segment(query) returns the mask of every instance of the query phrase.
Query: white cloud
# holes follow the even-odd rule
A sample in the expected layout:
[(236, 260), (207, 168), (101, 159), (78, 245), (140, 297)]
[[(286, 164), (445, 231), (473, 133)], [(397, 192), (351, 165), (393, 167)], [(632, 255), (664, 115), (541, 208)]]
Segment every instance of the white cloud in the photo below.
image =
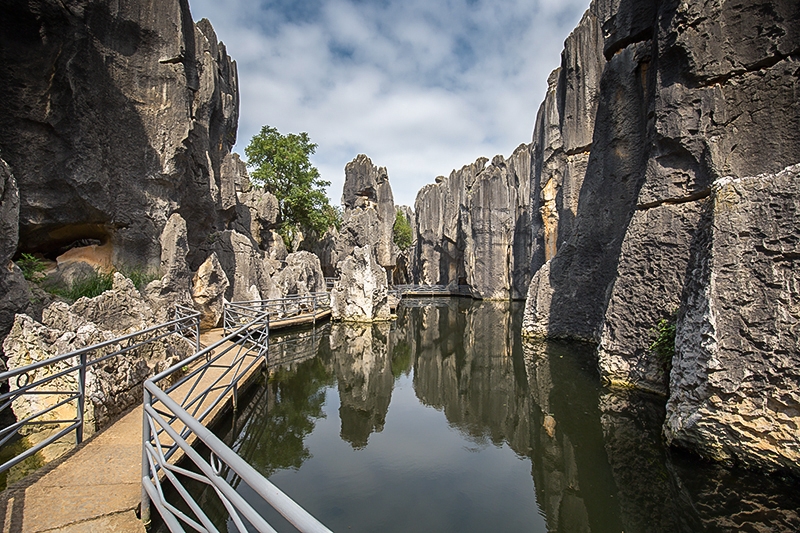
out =
[[(332, 182), (328, 193), (337, 204), (341, 195), (345, 164), (362, 152), (370, 156), (375, 164), (387, 167), (397, 203), (412, 204), (420, 187), (482, 156), (509, 155), (520, 143), (529, 142), (535, 115), (546, 89), (547, 75), (558, 66), (563, 42), (588, 5), (588, 0), (452, 0), (437, 2), (418, 0), (367, 2), (356, 0), (322, 0), (306, 3), (245, 0), (190, 0), (194, 18), (208, 18), (238, 64), (241, 93), (239, 153), (264, 123), (285, 133), (306, 131), (319, 146), (313, 160), (324, 178)], [(298, 4), (307, 11), (297, 14)]]

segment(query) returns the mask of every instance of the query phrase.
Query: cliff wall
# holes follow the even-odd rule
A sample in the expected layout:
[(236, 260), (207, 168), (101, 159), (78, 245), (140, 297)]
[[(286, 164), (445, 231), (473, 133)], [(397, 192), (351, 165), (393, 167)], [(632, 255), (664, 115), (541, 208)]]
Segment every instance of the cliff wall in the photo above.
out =
[(221, 228), (233, 216), (233, 177), (224, 176), (236, 136), (239, 100), (236, 66), (206, 20), (193, 23), (187, 0), (170, 0), (161, 2), (81, 0), (67, 4), (53, 0), (4, 2), (0, 46), (0, 150), (18, 181), (20, 200), (20, 251), (57, 255), (60, 249), (88, 239), (113, 244), (113, 263), (157, 268), (160, 256), (159, 237), (171, 213), (179, 212), (187, 222), (190, 247), (193, 251), (208, 233)]
[[(535, 165), (531, 188), (541, 218), (534, 222), (533, 272), (523, 326), (527, 335), (581, 339), (597, 343), (600, 372), (607, 381), (671, 395), (666, 430), (669, 439), (715, 458), (732, 458), (770, 468), (795, 468), (800, 441), (782, 431), (798, 425), (795, 369), (800, 367), (800, 348), (781, 339), (800, 319), (795, 301), (798, 228), (796, 222), (797, 170), (780, 171), (800, 160), (800, 5), (789, 1), (703, 2), (597, 0), (564, 47), (561, 71), (551, 76), (550, 90), (538, 116), (533, 148)], [(651, 349), (656, 325), (677, 313), (676, 359), (666, 361)], [(597, 80), (586, 74), (586, 92), (571, 92), (568, 65), (589, 65)], [(769, 439), (759, 428), (766, 425), (777, 429), (779, 437)], [(570, 117), (583, 115), (583, 124), (567, 128)], [(555, 177), (558, 193), (547, 190)], [(739, 185), (727, 185), (726, 175)], [(569, 52), (570, 43), (582, 51)]]
[(450, 174), (449, 178), (437, 178), (437, 183), (425, 186), (418, 194), (415, 203), (417, 241), (414, 253), (414, 278), (417, 283), (447, 285), (452, 284), (467, 285), (475, 298), (488, 299), (521, 299), (524, 295), (529, 277), (530, 249), (530, 195), (529, 191), (531, 167), (530, 146), (522, 145), (507, 159), (497, 155), (488, 166), (486, 158), (479, 158), (476, 162)]

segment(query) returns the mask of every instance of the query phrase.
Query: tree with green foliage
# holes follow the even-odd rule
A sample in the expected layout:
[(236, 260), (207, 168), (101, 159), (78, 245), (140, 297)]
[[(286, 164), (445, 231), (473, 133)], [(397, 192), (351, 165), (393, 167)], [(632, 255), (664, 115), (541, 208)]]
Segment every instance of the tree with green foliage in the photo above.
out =
[(413, 233), (410, 224), (401, 210), (397, 210), (396, 217), (393, 227), (393, 239), (395, 244), (402, 250), (404, 250), (411, 246), (413, 239)]
[(282, 135), (275, 127), (263, 126), (260, 132), (252, 138), (245, 150), (251, 172), (251, 181), (276, 196), (279, 203), (281, 225), (279, 231), (289, 247), (297, 230), (307, 232), (312, 231), (321, 235), (332, 226), (339, 227), (341, 219), (335, 207), (330, 204), (325, 191), (330, 182), (322, 180), (317, 169), (311, 164), (309, 157), (315, 152), (317, 145), (311, 142), (307, 133)]

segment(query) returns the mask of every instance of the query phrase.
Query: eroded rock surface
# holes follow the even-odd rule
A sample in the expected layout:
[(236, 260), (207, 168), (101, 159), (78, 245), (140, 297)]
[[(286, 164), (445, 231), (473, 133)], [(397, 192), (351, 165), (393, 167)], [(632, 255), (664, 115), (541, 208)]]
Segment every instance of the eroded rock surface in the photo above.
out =
[(282, 296), (298, 295), (303, 296), (326, 291), (326, 285), (319, 258), (315, 255), (305, 250), (287, 255), (285, 268), (278, 273), (275, 278), (275, 283)]
[(437, 178), (437, 183), (424, 186), (417, 195), (414, 209), (417, 221), (415, 231), (417, 237), (414, 258), (414, 276), (417, 283), (437, 285), (467, 285), (475, 298), (486, 299), (522, 299), (527, 290), (530, 271), (531, 230), (530, 205), (530, 174), (531, 170), (530, 147), (522, 144), (508, 160), (497, 155), (487, 167), (487, 159), (481, 158), (457, 171), (453, 171), (448, 178)]
[(378, 264), (390, 271), (394, 268), (398, 251), (393, 241), (393, 227), (395, 219), (395, 209), (393, 195), (386, 168), (374, 165), (368, 156), (361, 154), (345, 166), (345, 180), (342, 197), (343, 215), (342, 228), (337, 232), (330, 232), (322, 238), (315, 248), (323, 262), (323, 268), (332, 271), (340, 261), (351, 255), (356, 247), (370, 246)]
[(331, 293), (331, 307), (333, 319), (357, 322), (366, 322), (386, 320), (390, 319), (390, 312), (388, 300), (388, 289), (386, 272), (376, 261), (370, 246), (355, 247), (352, 254), (338, 264), (339, 277)]
[[(535, 336), (566, 337), (597, 342), (601, 375), (607, 380), (672, 395), (671, 426), (666, 427), (674, 442), (686, 445), (710, 457), (736, 456), (742, 462), (777, 468), (788, 467), (797, 445), (790, 436), (797, 399), (782, 392), (795, 379), (790, 360), (796, 359), (797, 346), (779, 348), (779, 357), (773, 355), (778, 327), (792, 332), (794, 311), (768, 307), (772, 322), (717, 331), (712, 326), (696, 326), (703, 334), (680, 333), (682, 326), (708, 323), (700, 310), (712, 294), (729, 298), (749, 293), (757, 301), (749, 287), (789, 292), (771, 295), (779, 301), (790, 301), (792, 278), (780, 273), (781, 260), (772, 263), (755, 259), (742, 271), (736, 269), (740, 288), (716, 286), (739, 259), (766, 245), (751, 241), (751, 234), (775, 235), (777, 226), (787, 233), (781, 237), (785, 243), (796, 232), (787, 220), (786, 190), (764, 186), (748, 192), (755, 212), (758, 202), (774, 211), (746, 224), (739, 242), (730, 244), (740, 253), (730, 263), (707, 261), (707, 273), (698, 266), (699, 249), (712, 238), (704, 236), (717, 208), (709, 206), (712, 183), (726, 175), (735, 178), (775, 173), (799, 161), (798, 90), (796, 54), (800, 48), (800, 5), (782, 1), (697, 3), (595, 1), (565, 44), (561, 69), (551, 76), (549, 92), (537, 119), (533, 150), (532, 204), (542, 219), (533, 221), (533, 266), (545, 265), (534, 276), (528, 292), (524, 333)], [(679, 309), (678, 341), (684, 344), (675, 361), (662, 360), (650, 346), (655, 339), (653, 329)], [(756, 386), (728, 385), (725, 394), (708, 392), (708, 385), (703, 384), (710, 364), (719, 377), (735, 371), (765, 384), (758, 395)], [(710, 354), (708, 346), (749, 346), (752, 350), (729, 351), (725, 363)], [(752, 426), (767, 421), (775, 427), (775, 437), (759, 437)], [(752, 360), (782, 359), (781, 369)], [(674, 367), (669, 389), (666, 387), (670, 363), (681, 363)], [(744, 444), (728, 448), (730, 434)], [(735, 401), (736, 390), (751, 403)], [(747, 307), (730, 315), (734, 321)], [(776, 287), (763, 281), (774, 278)]]
[(225, 295), (226, 300), (233, 302), (244, 302), (281, 297), (280, 292), (274, 283), (269, 273), (270, 266), (266, 263), (265, 255), (250, 237), (232, 230), (212, 234), (202, 248), (206, 254), (215, 253), (230, 283)]
[[(29, 303), (31, 296), (26, 282), (21, 271), (12, 260), (17, 248), (18, 236), (19, 196), (16, 181), (7, 164), (0, 158), (0, 344), (13, 326), (15, 313), (24, 311)], [(0, 346), (0, 369), (5, 360), (1, 344)]]
[(778, 174), (746, 178), (726, 178), (715, 182), (710, 200), (708, 224), (703, 226), (690, 265), (690, 297), (685, 301), (678, 324), (665, 431), (668, 441), (698, 450), (706, 456), (718, 459), (731, 459), (768, 468), (783, 468), (800, 472), (800, 435), (797, 431), (800, 421), (800, 277), (800, 165), (795, 165)]
[(159, 238), (170, 215), (179, 211), (186, 221), (191, 251), (214, 229), (223, 229), (231, 215), (222, 180), (223, 164), (236, 140), (239, 98), (236, 66), (206, 19), (194, 24), (187, 2), (173, 0), (145, 5), (138, 2), (109, 3), (98, 0), (79, 0), (68, 5), (54, 0), (39, 0), (32, 2), (11, 1), (3, 6), (4, 30), (0, 36), (0, 75), (4, 81), (0, 90), (0, 149), (17, 177), (20, 194), (20, 234), (22, 251), (51, 253), (59, 247), (88, 237), (113, 244), (114, 264), (158, 268), (160, 257)]
[[(154, 325), (153, 311), (130, 280), (116, 272), (113, 288), (94, 298), (81, 298), (71, 306), (61, 302), (55, 302), (44, 309), (41, 324), (25, 314), (17, 314), (13, 326), (4, 344), (10, 370), (67, 353)], [(187, 357), (193, 353), (193, 345), (181, 337), (171, 336), (116, 356), (102, 364), (88, 366), (86, 382), (87, 397), (85, 435), (101, 428), (113, 417), (142, 400), (142, 384), (145, 379)], [(26, 395), (14, 403), (14, 412), (19, 420), (39, 410), (52, 406), (63, 398), (51, 395)], [(48, 385), (48, 390), (78, 391), (77, 373), (73, 372)], [(43, 367), (29, 374), (30, 381), (56, 373), (78, 362), (74, 360), (66, 360), (60, 363)], [(69, 419), (74, 417), (74, 404), (67, 404), (45, 415), (48, 420)], [(90, 361), (124, 347), (118, 343), (91, 352), (87, 357)], [(19, 386), (16, 380), (10, 380), (11, 391)]]
[(192, 298), (196, 308), (201, 312), (201, 329), (210, 329), (218, 326), (223, 315), (225, 296), (230, 284), (228, 278), (215, 253), (212, 253), (203, 263), (194, 275), (192, 282)]

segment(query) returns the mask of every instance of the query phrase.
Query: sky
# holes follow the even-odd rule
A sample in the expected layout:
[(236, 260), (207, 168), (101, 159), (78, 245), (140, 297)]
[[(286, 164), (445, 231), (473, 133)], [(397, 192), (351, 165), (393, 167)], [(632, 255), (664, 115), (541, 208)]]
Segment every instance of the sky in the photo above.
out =
[(587, 0), (189, 0), (194, 19), (208, 18), (238, 68), (241, 101), (238, 138), (235, 150), (244, 156), (244, 148), (264, 124), (276, 127), (282, 134), (306, 132), (318, 147), (311, 160), (325, 180), (332, 182), (327, 193), (336, 206), (341, 202), (345, 165), (361, 153), (367, 154), (376, 165), (386, 167), (396, 204), (413, 206), (419, 188), (481, 157), (509, 156), (518, 145), (530, 142), (536, 114), (546, 91), (548, 74), (559, 65), (564, 41), (589, 5)]

